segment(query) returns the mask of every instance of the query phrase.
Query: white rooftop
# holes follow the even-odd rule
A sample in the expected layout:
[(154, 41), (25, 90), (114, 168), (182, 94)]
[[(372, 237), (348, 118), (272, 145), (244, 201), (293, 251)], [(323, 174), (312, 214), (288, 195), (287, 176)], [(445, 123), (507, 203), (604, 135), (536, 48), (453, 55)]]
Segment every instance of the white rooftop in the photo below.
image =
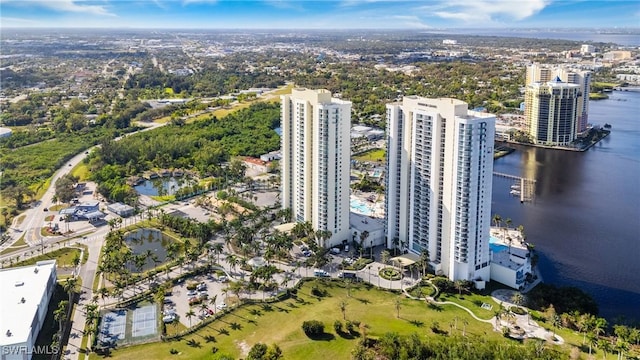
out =
[[(31, 329), (32, 321), (45, 294), (48, 282), (55, 269), (56, 264), (55, 260), (40, 261), (35, 265), (4, 269), (0, 270), (0, 283), (2, 287), (2, 296), (0, 296), (0, 346), (22, 343), (27, 342)], [(9, 330), (12, 336), (6, 335)]]

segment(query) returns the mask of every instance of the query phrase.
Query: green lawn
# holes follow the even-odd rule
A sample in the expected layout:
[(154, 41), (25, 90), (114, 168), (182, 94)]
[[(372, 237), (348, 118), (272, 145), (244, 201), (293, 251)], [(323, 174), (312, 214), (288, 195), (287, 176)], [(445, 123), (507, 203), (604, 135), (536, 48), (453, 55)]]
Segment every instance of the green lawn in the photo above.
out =
[(62, 248), (45, 254), (33, 257), (27, 260), (22, 261), (13, 265), (14, 267), (19, 266), (23, 266), (32, 265), (39, 261), (55, 259), (58, 267), (67, 266), (73, 266), (72, 260), (76, 254), (80, 255), (80, 250), (73, 248)]
[(353, 157), (354, 159), (359, 161), (378, 162), (383, 162), (385, 159), (385, 155), (386, 153), (384, 149), (372, 149), (360, 154)]
[[(433, 321), (438, 321), (442, 330), (448, 331), (457, 317), (457, 333), (462, 332), (462, 319), (468, 320), (467, 333), (497, 340), (502, 336), (492, 330), (491, 325), (473, 320), (465, 311), (453, 306), (442, 306), (437, 309), (431, 309), (423, 302), (401, 298), (400, 318), (396, 317), (395, 301), (399, 295), (363, 285), (351, 285), (350, 298), (343, 284), (338, 282), (321, 283), (318, 279), (305, 283), (298, 292), (298, 297), (268, 306), (258, 305), (246, 305), (221, 318), (195, 333), (174, 341), (133, 346), (115, 350), (112, 354), (113, 359), (164, 358), (189, 359), (209, 359), (213, 345), (222, 352), (238, 358), (247, 355), (242, 353), (258, 342), (270, 344), (276, 343), (282, 348), (284, 357), (288, 359), (323, 359), (330, 358), (341, 359), (348, 358), (351, 350), (357, 343), (358, 337), (337, 335), (333, 329), (333, 321), (343, 319), (339, 304), (343, 300), (347, 302), (346, 315), (347, 320), (358, 320), (368, 325), (367, 335), (375, 337), (391, 331), (406, 335), (415, 332), (435, 336), (429, 329)], [(310, 340), (301, 330), (302, 321), (317, 319), (325, 322), (325, 332), (330, 333), (325, 340)], [(327, 291), (327, 295), (321, 298), (310, 295), (313, 284)], [(172, 355), (168, 352), (172, 348), (179, 351), (181, 355)], [(93, 359), (100, 357), (92, 354)]]

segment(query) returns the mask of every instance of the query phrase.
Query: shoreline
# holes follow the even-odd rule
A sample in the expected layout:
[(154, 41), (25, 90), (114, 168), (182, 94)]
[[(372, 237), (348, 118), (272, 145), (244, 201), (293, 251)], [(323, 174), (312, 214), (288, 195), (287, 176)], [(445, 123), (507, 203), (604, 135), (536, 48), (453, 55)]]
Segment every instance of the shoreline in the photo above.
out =
[[(496, 140), (496, 143), (500, 143), (516, 145), (546, 149), (551, 150), (558, 150), (576, 152), (585, 152), (602, 140), (609, 136), (611, 132), (610, 130), (601, 130), (602, 135), (597, 141), (593, 141), (589, 144), (584, 147), (580, 148), (561, 146), (554, 146), (537, 144), (518, 142), (510, 140)], [(498, 156), (494, 156), (494, 159), (510, 154), (512, 151), (505, 154)]]

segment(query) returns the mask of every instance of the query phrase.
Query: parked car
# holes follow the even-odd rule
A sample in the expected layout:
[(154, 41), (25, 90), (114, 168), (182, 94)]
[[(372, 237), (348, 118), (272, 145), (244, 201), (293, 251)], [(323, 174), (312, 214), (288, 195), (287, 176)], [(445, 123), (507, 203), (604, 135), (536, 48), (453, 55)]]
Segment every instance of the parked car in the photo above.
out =
[(330, 276), (329, 273), (324, 270), (323, 270), (318, 269), (314, 270), (314, 276), (319, 277), (328, 277)]
[(190, 290), (189, 292), (188, 290), (187, 296), (192, 297), (197, 295), (199, 293), (195, 290)]
[(217, 304), (216, 307), (218, 310), (222, 310), (226, 308), (227, 307), (226, 303), (220, 303), (222, 304)]
[(335, 247), (331, 248), (330, 252), (333, 254), (338, 254), (340, 253), (340, 249), (338, 247)]
[(339, 273), (338, 277), (344, 279), (348, 279), (354, 281), (359, 281), (360, 279), (358, 278), (356, 273), (354, 272), (353, 272), (344, 271)]
[(219, 276), (218, 279), (218, 281), (223, 282), (227, 282), (229, 281), (227, 277), (228, 276), (226, 276), (222, 275), (224, 276)]
[(345, 245), (344, 250), (344, 252), (349, 252), (349, 245)]
[(169, 323), (173, 322), (176, 318), (175, 315), (168, 315), (163, 317), (163, 322), (165, 323)]
[(196, 286), (196, 290), (199, 291), (203, 291), (207, 289), (207, 287), (206, 283), (202, 282), (204, 283), (201, 283)]

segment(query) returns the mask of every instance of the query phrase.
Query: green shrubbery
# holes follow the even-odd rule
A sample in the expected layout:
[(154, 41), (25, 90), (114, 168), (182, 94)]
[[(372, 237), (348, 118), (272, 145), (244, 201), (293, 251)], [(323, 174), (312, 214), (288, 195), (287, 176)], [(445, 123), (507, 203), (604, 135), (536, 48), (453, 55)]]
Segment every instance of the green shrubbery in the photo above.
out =
[(324, 323), (320, 321), (314, 320), (310, 320), (308, 321), (304, 321), (302, 325), (302, 328), (306, 335), (310, 337), (318, 336), (323, 334), (324, 332)]

